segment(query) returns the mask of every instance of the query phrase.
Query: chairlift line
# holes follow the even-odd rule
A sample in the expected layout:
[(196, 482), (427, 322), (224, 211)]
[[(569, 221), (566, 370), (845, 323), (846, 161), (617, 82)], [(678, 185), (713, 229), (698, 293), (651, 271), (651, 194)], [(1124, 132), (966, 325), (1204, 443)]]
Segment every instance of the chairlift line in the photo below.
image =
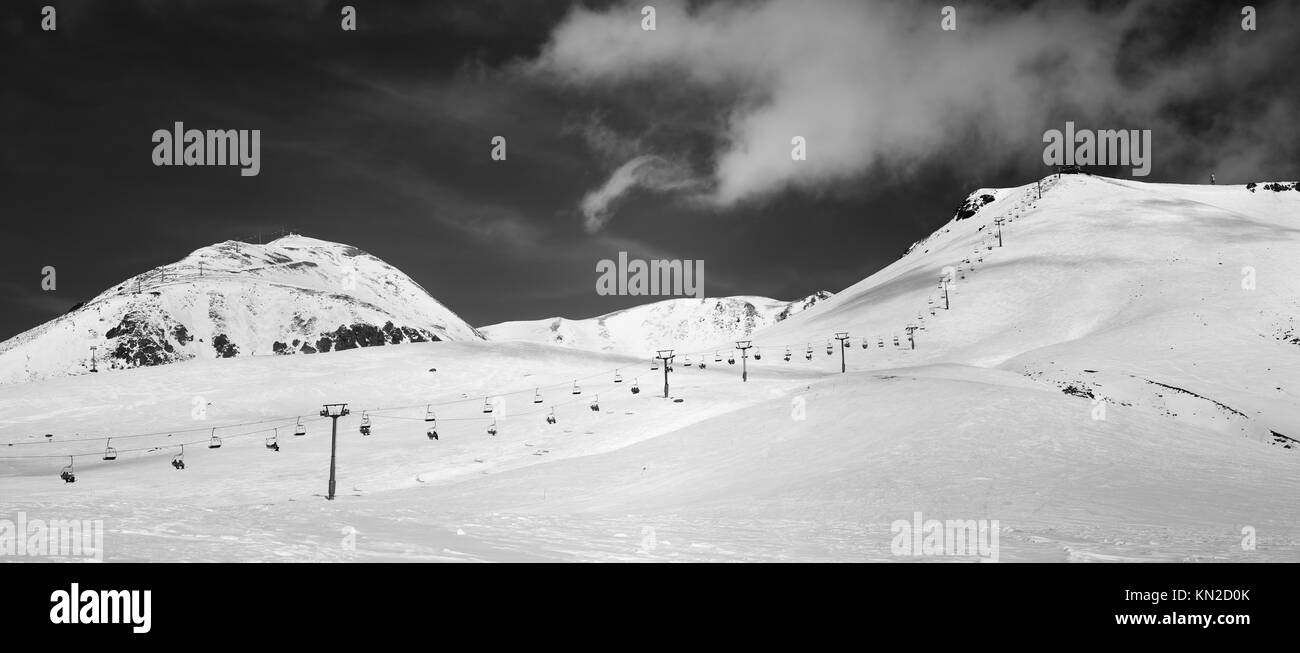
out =
[[(105, 438), (106, 443), (103, 455), (104, 460), (116, 460), (119, 453), (111, 444), (112, 437), (139, 437), (152, 434), (141, 434), (124, 436), (109, 436)], [(436, 418), (430, 402), (426, 407), (424, 421), (431, 423), (426, 435), (431, 439), (438, 439), (436, 428)], [(496, 435), (498, 431), (497, 419), (495, 415), (495, 408), (490, 397), (484, 397), (484, 414), (493, 414), (492, 424), (488, 427), (489, 435)], [(265, 438), (264, 444), (268, 450), (279, 451), (278, 438), (278, 427), (274, 427), (271, 435)], [(222, 438), (215, 433), (218, 427), (210, 429), (210, 435), (207, 441), (208, 448), (213, 449), (221, 448), (223, 444)], [(363, 435), (370, 435), (371, 419), (367, 411), (363, 411), (360, 428)], [(301, 436), (306, 434), (306, 430), (302, 416), (297, 416), (294, 425), (294, 436)], [(184, 469), (183, 449), (184, 443), (180, 445), (180, 452), (173, 457), (172, 464), (177, 469)], [(572, 387), (572, 395), (582, 395), (579, 379), (574, 379)], [(918, 313), (917, 322), (908, 328), (923, 330), (923, 314)], [(614, 369), (613, 383), (623, 383), (623, 378), (620, 369)], [(632, 394), (640, 393), (639, 380), (634, 379), (629, 389)], [(534, 404), (540, 404), (544, 402), (538, 386), (534, 392)], [(548, 423), (555, 424), (555, 408), (551, 407), (546, 417)], [(591, 402), (590, 407), (593, 412), (599, 412), (598, 393)], [(698, 367), (702, 369), (706, 368), (707, 354), (701, 352)], [(788, 362), (792, 356), (791, 346), (786, 345), (784, 358)], [(807, 360), (812, 360), (812, 350), (811, 343), (806, 344), (806, 356)], [(665, 374), (672, 371), (671, 359), (662, 361), (665, 365)], [(651, 369), (656, 371), (661, 358), (652, 358)], [(851, 347), (851, 341), (845, 338), (841, 340), (843, 348), (847, 349)], [(862, 338), (862, 349), (869, 349), (869, 338)], [(892, 339), (896, 347), (901, 345), (899, 335), (893, 335)], [(761, 348), (756, 348), (754, 356), (755, 360), (761, 359)], [(877, 338), (878, 347), (884, 347), (885, 338)], [(728, 355), (728, 364), (735, 364), (735, 355)], [(715, 362), (721, 360), (720, 352), (715, 349)], [(827, 354), (832, 353), (833, 348), (827, 339)], [(265, 428), (248, 433), (265, 433)], [(395, 410), (390, 408), (374, 408), (378, 411), (387, 410)], [(690, 354), (685, 354), (685, 358), (688, 362)], [(47, 456), (24, 456), (28, 457), (49, 457)], [(932, 296), (927, 303), (933, 303)], [(75, 478), (75, 474), (72, 469), (68, 472), (73, 473)], [(945, 285), (941, 280), (940, 287)], [(125, 451), (133, 451), (136, 449), (128, 449)], [(250, 422), (255, 425), (260, 422)], [(47, 438), (53, 438), (51, 433)], [(931, 308), (931, 315), (935, 311)], [(911, 333), (908, 340), (911, 341)], [(589, 379), (593, 377), (583, 377)]]

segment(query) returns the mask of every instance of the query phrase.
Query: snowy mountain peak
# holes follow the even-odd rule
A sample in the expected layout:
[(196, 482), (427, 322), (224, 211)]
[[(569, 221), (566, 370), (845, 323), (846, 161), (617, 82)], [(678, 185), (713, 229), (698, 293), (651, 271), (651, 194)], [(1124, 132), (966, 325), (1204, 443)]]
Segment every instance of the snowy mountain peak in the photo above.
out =
[(820, 291), (804, 298), (790, 302), (755, 296), (669, 299), (617, 311), (589, 319), (575, 320), (558, 317), (540, 320), (507, 322), (480, 329), (489, 340), (514, 340), (556, 345), (594, 351), (604, 351), (638, 355), (668, 347), (686, 350), (697, 350), (715, 347), (737, 339), (745, 339), (758, 330), (775, 324), (812, 307), (832, 296), (830, 292)]
[(12, 382), (114, 369), (157, 365), (197, 358), (298, 354), (409, 342), (482, 339), (481, 335), (399, 270), (353, 246), (292, 234), (262, 245), (227, 240), (196, 250), (180, 260), (139, 274), (109, 289), (65, 315), (0, 344), (0, 382)]

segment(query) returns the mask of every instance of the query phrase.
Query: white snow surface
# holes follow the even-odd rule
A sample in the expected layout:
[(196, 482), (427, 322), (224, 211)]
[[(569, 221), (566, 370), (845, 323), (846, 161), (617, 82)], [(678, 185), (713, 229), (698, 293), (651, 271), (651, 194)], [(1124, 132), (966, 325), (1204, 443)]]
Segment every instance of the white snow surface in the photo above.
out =
[(291, 234), (263, 245), (229, 241), (198, 249), (185, 258), (124, 281), (63, 316), (0, 343), (0, 384), (90, 373), (92, 348), (97, 346), (95, 368), (100, 370), (220, 357), (215, 341), (220, 335), (235, 348), (225, 350), (228, 355), (274, 355), (277, 341), (286, 353), (303, 353), (303, 347), (317, 348), (321, 336), (360, 324), (382, 329), (387, 323), (410, 330), (400, 340), (409, 343), (412, 331), (425, 339), (455, 340), (478, 339), (482, 336), (398, 269), (352, 246)]
[[(999, 561), (1300, 561), (1300, 453), (1287, 438), (1299, 438), (1300, 193), (1249, 192), (1241, 186), (1159, 185), (1068, 174), (1048, 181), (1041, 201), (1033, 184), (1008, 190), (969, 219), (952, 222), (897, 262), (801, 314), (752, 334), (765, 357), (747, 360), (749, 382), (741, 383), (739, 365), (677, 366), (669, 376), (673, 401), (662, 399), (664, 372), (650, 370), (645, 354), (621, 355), (532, 343), (465, 340), (355, 349), (325, 355), (213, 359), (0, 386), (0, 517), (36, 519), (103, 519), (105, 561), (958, 561), (976, 557), (894, 555), (892, 523), (903, 519), (998, 520)], [(324, 501), (331, 438), (320, 404), (348, 401), (354, 412), (339, 421), (337, 501)], [(951, 285), (951, 310), (927, 311), (942, 269), (974, 254), (975, 267)], [(823, 342), (837, 330), (850, 333), (846, 374)], [(914, 351), (891, 342), (919, 313), (925, 324)], [(976, 250), (997, 217), (1005, 217), (1002, 248)], [(425, 404), (434, 403), (439, 440), (426, 438)], [(223, 447), (208, 450), (209, 429), (225, 425)], [(114, 462), (99, 460), (108, 434), (121, 455)], [(263, 446), (271, 426), (279, 426), (279, 453)], [(74, 453), (77, 483), (57, 478)], [(187, 469), (167, 464), (184, 441)], [(363, 410), (373, 421), (372, 436), (357, 433)], [(1257, 534), (1256, 547), (1243, 546), (1243, 530)], [(308, 434), (289, 435), (300, 414)]]
[(576, 320), (559, 317), (541, 320), (507, 322), (479, 328), (486, 338), (496, 341), (520, 341), (554, 345), (588, 350), (637, 355), (670, 348), (693, 350), (723, 345), (751, 337), (753, 333), (810, 308), (830, 297), (830, 293), (822, 291), (794, 301), (783, 301), (764, 297), (748, 296), (716, 298), (680, 298), (663, 300), (587, 319)]

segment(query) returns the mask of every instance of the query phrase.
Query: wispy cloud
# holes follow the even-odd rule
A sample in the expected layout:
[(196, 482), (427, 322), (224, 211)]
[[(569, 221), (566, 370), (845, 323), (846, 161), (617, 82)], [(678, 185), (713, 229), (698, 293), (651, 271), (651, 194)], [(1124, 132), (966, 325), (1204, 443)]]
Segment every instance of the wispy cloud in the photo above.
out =
[(700, 188), (703, 184), (685, 165), (658, 155), (640, 155), (619, 166), (602, 186), (586, 194), (582, 200), (580, 206), (588, 232), (599, 231), (612, 216), (620, 200), (631, 191), (638, 188), (659, 192), (687, 191)]

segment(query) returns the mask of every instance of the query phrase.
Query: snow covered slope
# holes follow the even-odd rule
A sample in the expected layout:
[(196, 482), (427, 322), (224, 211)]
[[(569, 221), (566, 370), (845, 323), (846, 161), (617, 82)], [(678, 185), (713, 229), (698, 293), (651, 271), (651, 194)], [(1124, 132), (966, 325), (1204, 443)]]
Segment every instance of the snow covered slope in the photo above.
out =
[(756, 330), (772, 325), (828, 299), (832, 294), (823, 291), (792, 302), (751, 296), (693, 299), (669, 299), (615, 312), (589, 319), (572, 320), (559, 317), (543, 320), (506, 322), (481, 328), (481, 332), (490, 340), (534, 342), (595, 351), (617, 352), (633, 355), (651, 355), (655, 350), (675, 347), (692, 349), (747, 338)]
[[(945, 362), (1004, 369), (1051, 382), (1078, 398), (1085, 416), (1091, 402), (1147, 405), (1169, 414), (1172, 428), (1189, 420), (1208, 420), (1224, 431), (1282, 443), (1271, 433), (1300, 436), (1300, 192), (1251, 191), (1248, 187), (1154, 184), (1081, 175), (1044, 179), (1040, 200), (1036, 183), (1002, 192), (969, 217), (953, 220), (888, 267), (800, 315), (755, 334), (755, 344), (811, 344), (820, 357), (827, 337), (844, 330), (854, 338), (847, 354), (850, 367), (891, 367)], [(917, 325), (915, 350), (909, 349), (906, 326)], [(948, 277), (949, 310), (945, 310), (941, 277)], [(1005, 219), (997, 246), (998, 218)]]
[[(764, 358), (748, 360), (748, 382), (741, 382), (738, 364), (651, 370), (642, 353), (623, 355), (528, 343), (473, 340), (353, 349), (329, 355), (190, 360), (171, 365), (0, 386), (0, 517), (104, 520), (106, 561), (443, 561), (882, 561), (915, 559), (892, 548), (898, 520), (997, 520), (999, 561), (1300, 561), (1300, 390), (1300, 192), (1150, 184), (1071, 175), (1043, 185), (1006, 189), (973, 215), (950, 223), (883, 271), (806, 311), (753, 334)], [(331, 446), (321, 403), (349, 401), (354, 412), (339, 421), (338, 501), (324, 501)], [(950, 309), (929, 310), (941, 271), (951, 265)], [(837, 331), (850, 332), (845, 374), (823, 341)], [(913, 350), (892, 344), (912, 321), (924, 323)], [(77, 481), (66, 485), (57, 475), (73, 456)], [(1003, 247), (983, 245), (1002, 216)], [(439, 439), (429, 439), (426, 409), (434, 412)], [(1245, 529), (1258, 535), (1257, 546), (1242, 546)], [(120, 455), (103, 461), (108, 436)], [(186, 469), (171, 468), (183, 444)], [(770, 352), (789, 343), (791, 361)], [(374, 423), (369, 437), (358, 432), (365, 417)], [(936, 562), (978, 556), (920, 556)], [(301, 415), (306, 434), (292, 436)], [(208, 409), (194, 417), (195, 397)]]
[(406, 342), (477, 339), (480, 335), (403, 273), (375, 257), (349, 246), (291, 234), (264, 245), (228, 241), (200, 249), (183, 259), (124, 281), (65, 315), (0, 343), (0, 384), (90, 372), (92, 347), (96, 348), (96, 371), (166, 364), (187, 359), (305, 353)]

